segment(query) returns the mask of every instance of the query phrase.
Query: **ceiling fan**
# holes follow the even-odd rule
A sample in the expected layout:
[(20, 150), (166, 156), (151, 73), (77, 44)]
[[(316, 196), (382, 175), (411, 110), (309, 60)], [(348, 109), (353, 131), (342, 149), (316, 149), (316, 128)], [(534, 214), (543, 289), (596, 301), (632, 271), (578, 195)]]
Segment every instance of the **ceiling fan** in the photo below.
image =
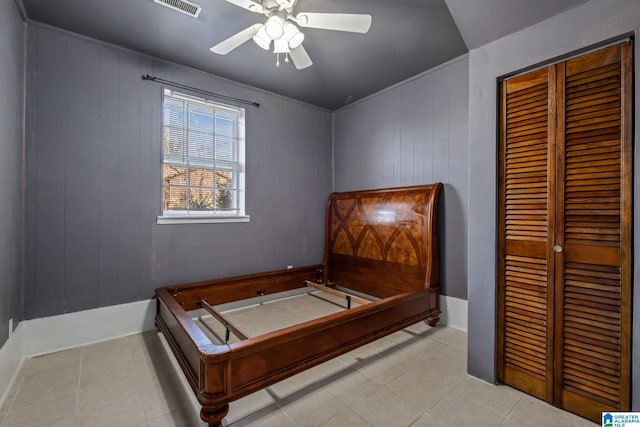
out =
[(264, 24), (255, 24), (239, 32), (209, 49), (216, 54), (225, 55), (252, 38), (258, 46), (266, 50), (270, 50), (273, 41), (273, 52), (277, 55), (276, 65), (280, 65), (280, 54), (284, 54), (286, 63), (291, 59), (298, 70), (310, 67), (313, 63), (303, 46), (304, 35), (297, 26), (303, 27), (361, 33), (367, 33), (371, 25), (371, 15), (365, 14), (323, 13), (313, 13), (303, 12), (293, 15), (293, 8), (298, 0), (225, 0), (228, 2), (253, 12), (265, 15), (267, 18)]

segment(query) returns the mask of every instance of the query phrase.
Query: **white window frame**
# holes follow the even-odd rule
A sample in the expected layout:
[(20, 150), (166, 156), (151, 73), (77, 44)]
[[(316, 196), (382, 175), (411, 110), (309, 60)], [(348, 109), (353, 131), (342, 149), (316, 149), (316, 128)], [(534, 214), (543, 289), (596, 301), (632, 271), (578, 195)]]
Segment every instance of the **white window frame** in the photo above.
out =
[[(238, 208), (230, 212), (215, 210), (210, 211), (194, 210), (179, 211), (175, 210), (164, 210), (165, 185), (164, 180), (164, 172), (160, 173), (162, 182), (161, 188), (162, 196), (161, 214), (157, 219), (158, 224), (216, 223), (237, 222), (250, 222), (250, 216), (245, 214), (245, 108), (224, 104), (164, 87), (162, 94), (162, 135), (165, 134), (165, 107), (165, 100), (167, 96), (180, 99), (189, 104), (204, 106), (218, 110), (232, 110), (237, 117), (236, 124), (237, 142), (234, 148), (237, 152), (236, 161), (226, 162), (233, 164), (233, 170), (235, 170), (234, 179), (237, 183), (234, 187), (235, 194), (234, 205)], [(162, 140), (161, 171), (164, 171), (165, 164), (180, 165), (188, 169), (194, 159), (184, 155), (166, 155), (165, 150), (165, 144)], [(182, 128), (184, 142), (188, 144), (189, 121), (187, 119), (187, 129)], [(206, 168), (216, 169), (216, 159), (211, 159), (209, 164), (205, 164)], [(185, 187), (189, 194), (190, 184), (187, 180)], [(215, 140), (215, 131), (211, 135)], [(201, 158), (196, 158), (200, 164)]]

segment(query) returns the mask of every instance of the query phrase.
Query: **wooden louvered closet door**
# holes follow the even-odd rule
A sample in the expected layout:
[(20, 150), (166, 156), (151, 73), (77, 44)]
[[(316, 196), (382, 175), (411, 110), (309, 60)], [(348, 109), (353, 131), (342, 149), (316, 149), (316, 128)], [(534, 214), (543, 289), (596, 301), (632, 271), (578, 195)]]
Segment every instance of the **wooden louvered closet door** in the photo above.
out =
[(549, 101), (549, 91), (553, 89), (554, 80), (549, 67), (506, 81), (502, 88), (503, 132), (501, 152), (502, 165), (500, 203), (499, 235), (502, 239), (498, 270), (502, 272), (500, 299), (502, 332), (499, 336), (500, 356), (499, 364), (502, 368), (502, 382), (515, 385), (526, 392), (543, 399), (549, 399), (552, 393), (552, 359), (546, 350), (553, 345), (553, 289), (547, 285), (553, 280), (553, 268), (547, 268), (550, 260), (549, 247), (552, 243), (552, 207), (549, 171), (553, 158), (549, 135), (553, 133), (553, 119), (550, 115), (553, 109)]
[(499, 380), (558, 406), (599, 422), (601, 412), (628, 409), (630, 402), (630, 382), (632, 161), (631, 125), (632, 97), (631, 42), (626, 42), (503, 81), (501, 87), (502, 109), (498, 222), (499, 242), (498, 266), (499, 270), (498, 359)]

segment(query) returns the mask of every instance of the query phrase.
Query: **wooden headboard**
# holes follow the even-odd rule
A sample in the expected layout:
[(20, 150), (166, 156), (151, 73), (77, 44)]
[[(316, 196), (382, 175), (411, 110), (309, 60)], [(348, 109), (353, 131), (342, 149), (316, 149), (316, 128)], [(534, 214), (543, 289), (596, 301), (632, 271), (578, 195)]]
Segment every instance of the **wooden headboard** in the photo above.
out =
[(427, 185), (338, 193), (331, 194), (327, 205), (324, 265), (324, 280), (361, 292), (381, 298), (385, 298), (399, 293), (416, 291), (426, 288), (437, 288), (439, 277), (439, 257), (437, 237), (437, 205), (442, 183)]

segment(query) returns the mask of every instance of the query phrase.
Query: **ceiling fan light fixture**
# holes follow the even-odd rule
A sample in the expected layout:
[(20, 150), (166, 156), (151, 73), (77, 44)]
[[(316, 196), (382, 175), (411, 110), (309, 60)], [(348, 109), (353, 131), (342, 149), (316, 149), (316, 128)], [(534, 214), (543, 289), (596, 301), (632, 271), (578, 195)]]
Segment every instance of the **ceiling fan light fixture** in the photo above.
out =
[(253, 38), (254, 42), (261, 48), (265, 50), (269, 50), (270, 48), (271, 43), (271, 39), (266, 32), (265, 26), (263, 25), (257, 32)]
[[(225, 0), (247, 10), (265, 15), (265, 24), (255, 24), (231, 36), (209, 49), (218, 55), (225, 55), (246, 42), (252, 38), (260, 48), (269, 51), (273, 40), (273, 51), (276, 56), (276, 65), (280, 65), (280, 56), (284, 54), (284, 61), (289, 63), (289, 56), (296, 69), (301, 70), (314, 64), (302, 44), (306, 38), (299, 28), (312, 28), (357, 33), (367, 33), (371, 27), (372, 19), (371, 15), (367, 14), (333, 13), (319, 13), (305, 12), (294, 15), (294, 9), (298, 0)], [(188, 0), (153, 0), (158, 2), (183, 1)]]
[(285, 38), (280, 38), (279, 40), (275, 40), (274, 43), (274, 53), (278, 54), (283, 53), (289, 53), (290, 49), (289, 50), (289, 45)]
[(287, 21), (284, 26), (284, 38), (288, 41), (289, 49), (295, 49), (303, 43), (305, 35), (291, 22)]
[(278, 40), (284, 35), (285, 31), (284, 26), (285, 22), (284, 15), (278, 12), (275, 12), (269, 17), (264, 25), (265, 30), (267, 35), (273, 40)]

